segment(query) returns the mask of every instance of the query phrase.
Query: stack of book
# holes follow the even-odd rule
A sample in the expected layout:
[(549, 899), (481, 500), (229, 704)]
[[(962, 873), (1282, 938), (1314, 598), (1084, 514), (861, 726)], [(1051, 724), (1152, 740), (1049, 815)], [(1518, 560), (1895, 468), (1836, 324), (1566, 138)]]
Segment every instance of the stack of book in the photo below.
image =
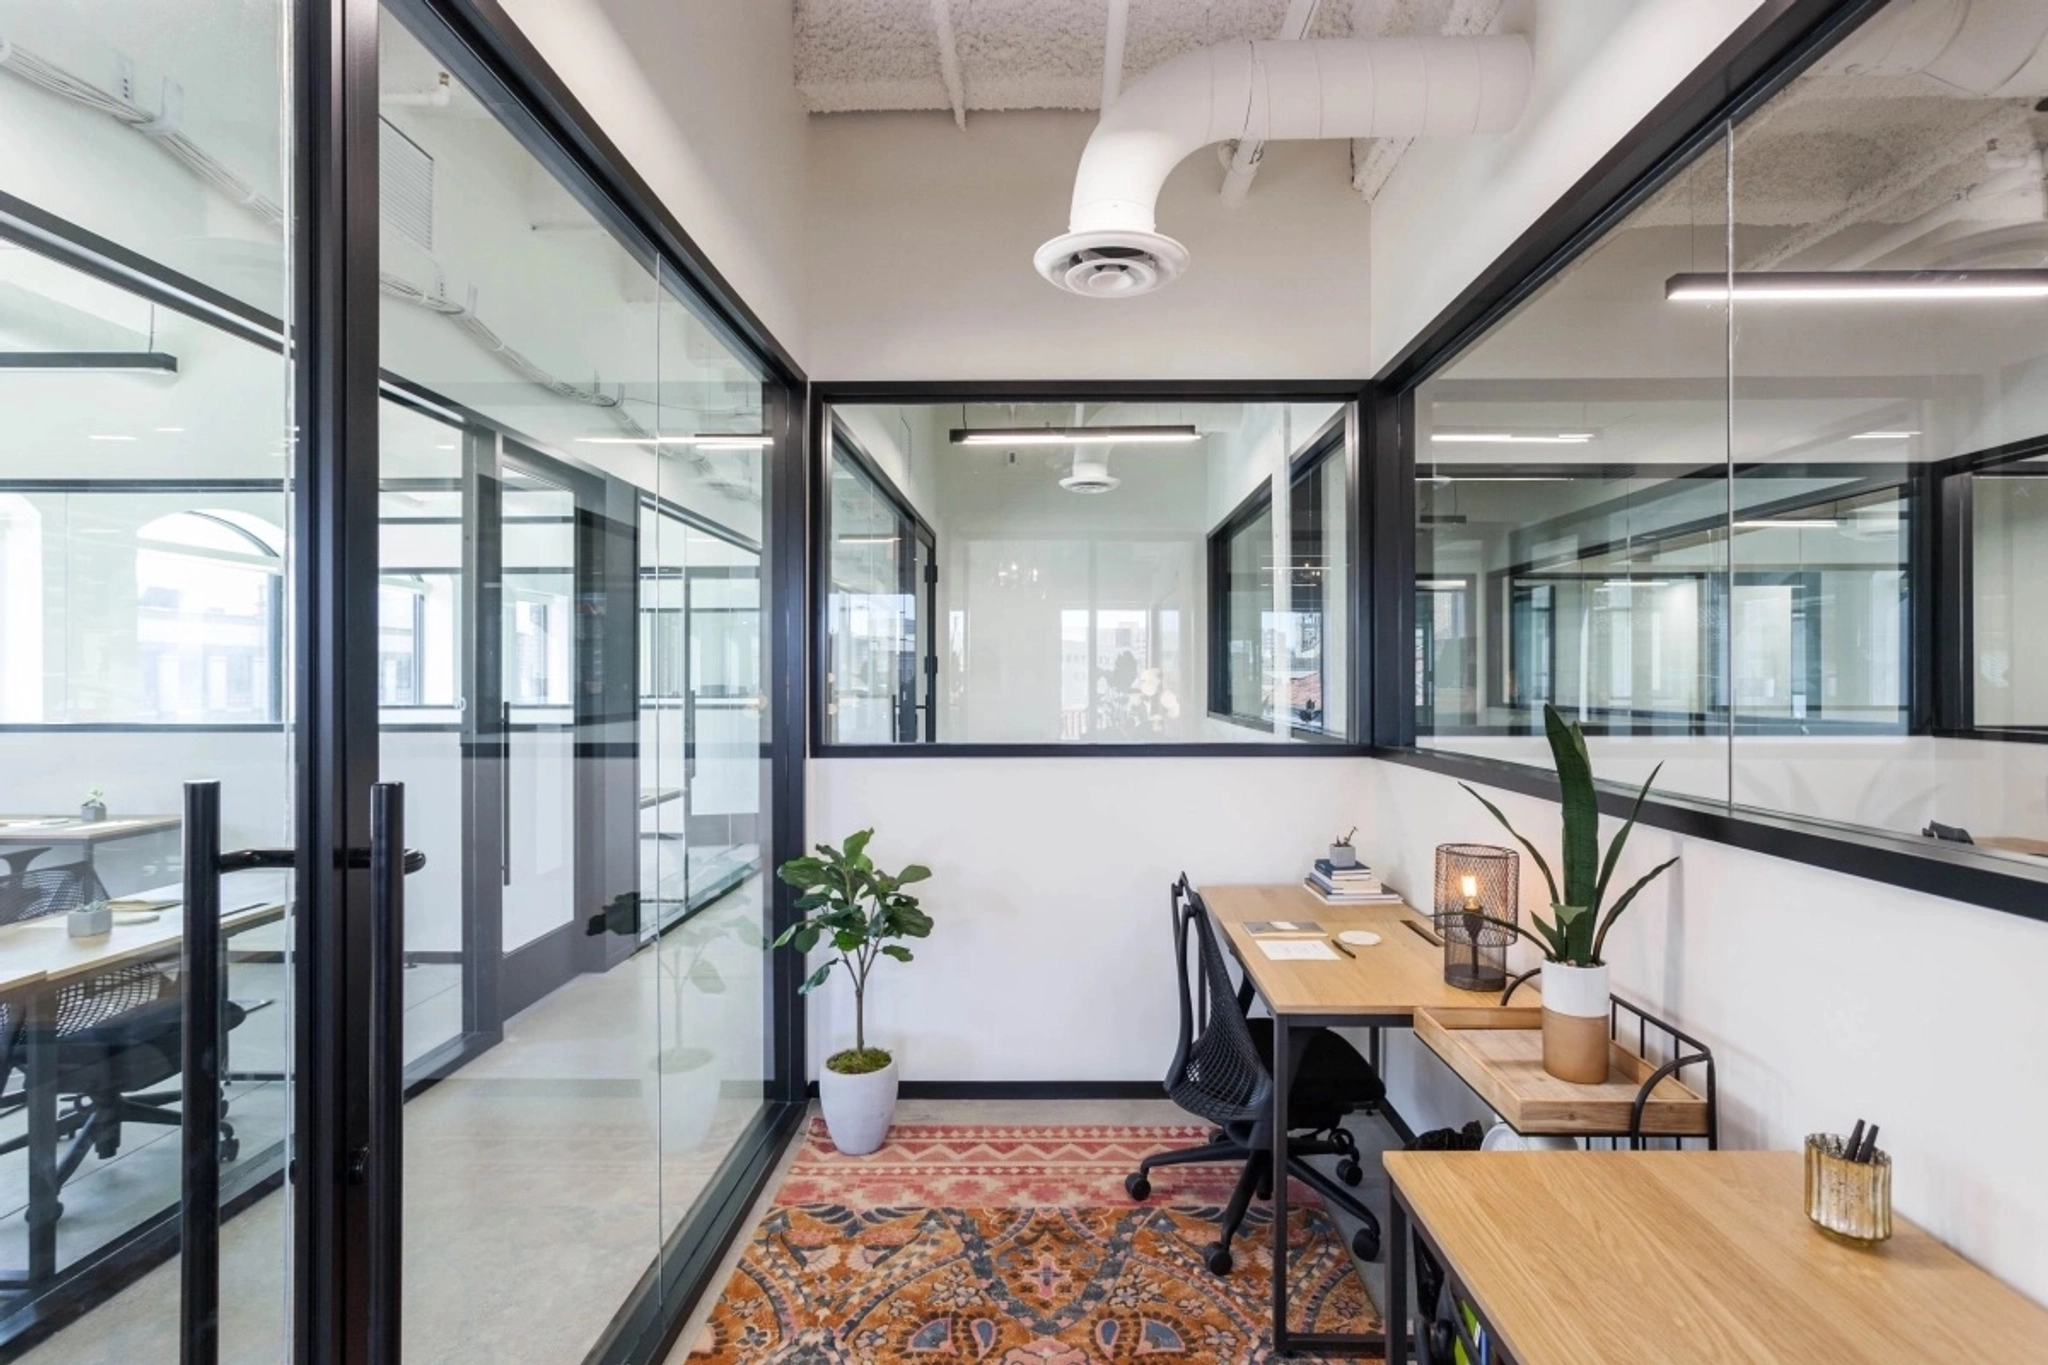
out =
[(1385, 889), (1377, 874), (1364, 864), (1336, 868), (1326, 859), (1318, 859), (1304, 881), (1306, 886), (1327, 904), (1366, 904), (1399, 903), (1399, 896)]

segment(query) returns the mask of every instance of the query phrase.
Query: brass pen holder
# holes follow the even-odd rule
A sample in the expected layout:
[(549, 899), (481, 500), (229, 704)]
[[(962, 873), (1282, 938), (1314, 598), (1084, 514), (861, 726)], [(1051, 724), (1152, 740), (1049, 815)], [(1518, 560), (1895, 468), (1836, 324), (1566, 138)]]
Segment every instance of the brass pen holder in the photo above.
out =
[(1869, 1162), (1857, 1163), (1844, 1158), (1844, 1139), (1835, 1134), (1812, 1134), (1805, 1139), (1805, 1199), (1807, 1216), (1826, 1234), (1853, 1245), (1871, 1246), (1892, 1236), (1890, 1158), (1882, 1150), (1874, 1151)]

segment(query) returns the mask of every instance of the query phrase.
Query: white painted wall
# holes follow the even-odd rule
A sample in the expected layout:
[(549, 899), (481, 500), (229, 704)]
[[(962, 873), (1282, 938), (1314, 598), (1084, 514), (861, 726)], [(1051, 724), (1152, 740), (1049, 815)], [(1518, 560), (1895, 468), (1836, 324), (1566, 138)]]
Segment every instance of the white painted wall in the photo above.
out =
[(1417, 140), (1380, 193), (1372, 209), (1370, 361), (1360, 372), (1373, 373), (1418, 333), (1756, 8), (1758, 0), (1520, 0), (1503, 13), (1500, 30), (1530, 35), (1535, 66), (1527, 111), (1515, 131), (1497, 136)]
[(934, 113), (818, 116), (810, 120), (809, 363), (812, 374), (833, 379), (1343, 377), (1367, 375), (1368, 207), (1349, 187), (1348, 153), (1342, 142), (1272, 144), (1248, 202), (1233, 211), (1216, 198), (1222, 168), (1210, 151), (1191, 156), (1172, 174), (1159, 203), (1159, 227), (1193, 252), (1189, 273), (1172, 288), (1143, 298), (1108, 302), (1067, 295), (1037, 277), (1030, 260), (1039, 244), (1065, 230), (1075, 168), (1095, 118), (1080, 112), (974, 113), (964, 132)]
[[(912, 964), (882, 963), (869, 992), (870, 1034), (901, 1050), (903, 1073), (912, 1080), (1149, 1079), (1165, 1075), (1177, 1026), (1168, 925), (1167, 888), (1183, 869), (1197, 882), (1260, 882), (1299, 877), (1322, 843), (1368, 801), (1368, 765), (1345, 759), (1295, 757), (970, 759), (926, 758), (815, 761), (810, 769), (809, 832), (813, 843), (874, 825), (879, 831), (871, 852), (885, 868), (923, 861), (935, 874), (920, 894), (937, 927)], [(851, 991), (837, 978), (812, 998), (810, 1039), (814, 1065), (852, 1039)]]
[(750, 0), (505, 0), (505, 9), (741, 298), (801, 364), (808, 364), (803, 294), (804, 238), (807, 199), (804, 119), (793, 84), (793, 7)]
[[(1674, 853), (1683, 860), (1620, 921), (1608, 943), (1616, 990), (1705, 1039), (1717, 1056), (1724, 1144), (1738, 1148), (1795, 1148), (1809, 1131), (1840, 1131), (1860, 1115), (1879, 1121), (1895, 1163), (1894, 1196), (1899, 1210), (2027, 1294), (2048, 1303), (2048, 1179), (2040, 1164), (2038, 1135), (2048, 1123), (2048, 1096), (2029, 1051), (2048, 1031), (2048, 998), (2037, 987), (2048, 966), (2048, 925), (1645, 828), (1632, 836), (1621, 876), (1635, 875)], [(1359, 816), (1361, 853), (1410, 894), (1427, 894), (1435, 844), (1499, 836), (1491, 819), (1451, 778), (1370, 761)], [(1485, 1112), (1413, 1037), (1396, 1034), (1390, 1045), (1388, 1076), (1393, 1103), (1420, 1130)], [(1553, 803), (1488, 791), (1525, 833), (1554, 844), (1557, 810)], [(1524, 860), (1523, 913), (1544, 900), (1541, 879)]]

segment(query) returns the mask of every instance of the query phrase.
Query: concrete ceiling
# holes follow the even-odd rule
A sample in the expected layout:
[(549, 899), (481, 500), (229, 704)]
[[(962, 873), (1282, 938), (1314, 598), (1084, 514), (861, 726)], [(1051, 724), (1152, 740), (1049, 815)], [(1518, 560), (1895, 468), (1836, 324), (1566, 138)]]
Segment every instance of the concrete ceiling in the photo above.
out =
[[(1101, 107), (1110, 0), (795, 0), (795, 79), (805, 109), (814, 114), (890, 111), (948, 112), (963, 125), (973, 112), (1033, 109), (1093, 111)], [(1482, 33), (1496, 26), (1504, 0), (1273, 0), (1130, 0), (1120, 83), (1127, 85), (1169, 58), (1220, 42), (1280, 36), (1291, 15), (1310, 14), (1306, 37), (1333, 38)], [(1353, 185), (1368, 198), (1375, 195), (1408, 143), (1400, 140), (1363, 140), (1353, 145)]]

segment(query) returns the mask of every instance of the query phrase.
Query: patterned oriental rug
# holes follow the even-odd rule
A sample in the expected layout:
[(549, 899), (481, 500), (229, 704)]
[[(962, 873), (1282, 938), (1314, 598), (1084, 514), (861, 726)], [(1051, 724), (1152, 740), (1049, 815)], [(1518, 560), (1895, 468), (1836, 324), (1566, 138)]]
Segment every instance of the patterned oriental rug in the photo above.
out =
[[(1123, 1180), (1145, 1153), (1206, 1141), (1201, 1127), (897, 1125), (884, 1149), (864, 1159), (841, 1156), (815, 1119), (780, 1191), (688, 1359), (694, 1365), (1170, 1365), (1182, 1362), (1254, 1365), (1276, 1359), (1270, 1343), (1270, 1207), (1256, 1204), (1233, 1248), (1236, 1266), (1229, 1276), (1211, 1276), (1200, 1260), (1237, 1173), (1229, 1166), (1177, 1167), (1154, 1172), (1151, 1200), (1137, 1205), (1124, 1193)], [(1380, 1322), (1341, 1237), (1312, 1192), (1290, 1184), (1290, 1306), (1296, 1327), (1321, 1331), (1374, 1331)]]

